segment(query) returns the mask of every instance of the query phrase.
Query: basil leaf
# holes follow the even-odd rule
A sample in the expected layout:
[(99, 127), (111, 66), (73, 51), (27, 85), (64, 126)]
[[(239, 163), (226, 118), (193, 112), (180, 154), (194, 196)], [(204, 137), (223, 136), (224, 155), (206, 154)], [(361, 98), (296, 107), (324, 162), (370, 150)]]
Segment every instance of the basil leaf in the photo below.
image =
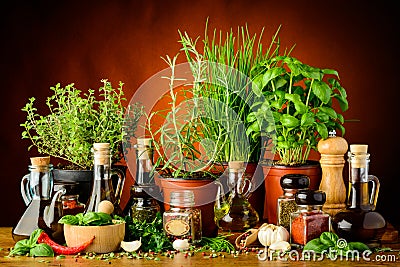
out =
[(112, 218), (109, 214), (102, 212), (97, 212), (98, 217), (99, 215), (101, 225), (113, 224), (112, 223)]
[(331, 88), (325, 82), (321, 81), (314, 80), (314, 81), (311, 88), (314, 94), (325, 104), (326, 104), (329, 102), (331, 94)]
[(357, 250), (361, 252), (368, 250), (369, 250), (369, 247), (365, 244), (361, 242), (351, 242), (347, 245), (349, 245), (349, 249), (352, 250)]
[(277, 67), (269, 69), (263, 74), (262, 81), (262, 88), (263, 88), (272, 80), (277, 77), (286, 72), (286, 71), (284, 68), (280, 67)]
[(300, 121), (295, 117), (289, 114), (283, 114), (280, 120), (283, 126), (290, 128), (294, 128), (298, 126), (300, 123)]
[(77, 224), (82, 225), (84, 224), (83, 221), (83, 217), (84, 217), (83, 213), (79, 213), (75, 215), (76, 217), (79, 221), (80, 222)]
[(79, 224), (79, 220), (76, 216), (72, 215), (66, 215), (62, 217), (58, 222), (58, 223), (63, 224), (73, 225), (77, 225)]
[(82, 221), (84, 225), (88, 225), (92, 224), (93, 225), (97, 225), (101, 220), (100, 216), (95, 212), (86, 212), (88, 213), (84, 214), (83, 219)]
[(323, 244), (320, 240), (320, 238), (315, 238), (307, 243), (304, 248), (303, 251), (313, 251), (316, 253), (321, 253), (329, 248), (329, 245)]
[(30, 249), (29, 254), (30, 256), (45, 257), (52, 257), (54, 256), (54, 252), (52, 248), (47, 244), (43, 243), (39, 243), (41, 244), (38, 244), (34, 247)]
[(12, 249), (9, 254), (10, 256), (17, 255), (25, 255), (30, 252), (31, 246), (29, 239), (24, 239), (17, 242), (16, 243)]
[(332, 247), (336, 245), (338, 238), (338, 237), (335, 233), (327, 232), (323, 232), (320, 237), (320, 239), (321, 243), (322, 243), (329, 246), (330, 247)]
[(42, 229), (38, 229), (34, 230), (31, 234), (28, 241), (30, 245), (30, 246), (34, 246), (37, 242), (38, 239), (40, 235), (43, 231)]

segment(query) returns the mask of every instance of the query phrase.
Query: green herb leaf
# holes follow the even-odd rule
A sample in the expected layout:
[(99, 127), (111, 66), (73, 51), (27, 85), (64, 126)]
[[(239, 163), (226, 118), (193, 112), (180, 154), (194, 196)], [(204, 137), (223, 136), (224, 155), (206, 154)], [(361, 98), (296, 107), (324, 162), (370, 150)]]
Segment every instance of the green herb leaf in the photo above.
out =
[(328, 130), (325, 124), (321, 123), (317, 123), (317, 130), (319, 134), (320, 134), (323, 139), (329, 138), (328, 137)]
[(281, 118), (280, 118), (282, 125), (286, 127), (291, 128), (297, 127), (300, 123), (298, 119), (295, 117), (289, 114), (283, 114)]
[(29, 244), (32, 246), (36, 244), (38, 239), (40, 235), (43, 231), (44, 230), (37, 228), (39, 229), (34, 230), (31, 234), (29, 238)]
[(282, 74), (286, 72), (286, 71), (284, 68), (280, 67), (275, 67), (277, 68), (272, 68), (266, 71), (263, 76), (262, 83), (262, 88), (266, 86), (270, 81)]
[(321, 243), (322, 243), (329, 246), (330, 247), (332, 247), (336, 245), (337, 241), (339, 238), (335, 233), (329, 232), (325, 232), (320, 235), (320, 239)]
[(314, 81), (311, 88), (314, 94), (325, 104), (326, 104), (329, 102), (331, 94), (331, 88), (326, 83), (322, 81), (314, 80)]
[(29, 254), (30, 256), (45, 257), (52, 257), (54, 256), (54, 252), (52, 248), (47, 244), (43, 243), (38, 244), (30, 249)]
[(306, 127), (310, 126), (315, 122), (314, 115), (312, 112), (306, 112), (308, 113), (304, 113), (301, 118), (301, 126)]
[(79, 225), (79, 221), (78, 217), (77, 217), (73, 215), (65, 215), (57, 222), (61, 224), (75, 225)]
[(319, 107), (319, 111), (320, 111), (326, 114), (331, 118), (336, 119), (338, 116), (336, 112), (333, 108), (327, 107)]
[(303, 249), (303, 251), (313, 251), (317, 253), (322, 253), (323, 251), (327, 251), (330, 246), (325, 244), (321, 242), (320, 238), (315, 238), (307, 243)]
[(348, 245), (350, 250), (357, 250), (361, 252), (368, 250), (369, 250), (369, 247), (365, 244), (361, 242), (350, 242)]
[(9, 254), (10, 256), (19, 255), (26, 255), (30, 250), (32, 245), (29, 240), (30, 239), (24, 239), (15, 243), (14, 247), (11, 250)]

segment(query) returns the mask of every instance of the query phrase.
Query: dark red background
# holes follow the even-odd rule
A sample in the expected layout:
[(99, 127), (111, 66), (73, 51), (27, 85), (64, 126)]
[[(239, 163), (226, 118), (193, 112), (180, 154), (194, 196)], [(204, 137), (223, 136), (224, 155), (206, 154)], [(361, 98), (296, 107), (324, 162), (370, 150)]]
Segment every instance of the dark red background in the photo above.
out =
[[(400, 225), (398, 189), (400, 185), (398, 174), (399, 134), (395, 128), (398, 123), (398, 82), (399, 48), (397, 40), (399, 35), (399, 21), (394, 4), (375, 1), (371, 3), (363, 1), (185, 1), (6, 1), (0, 1), (0, 31), (1, 41), (0, 80), (1, 90), (1, 172), (0, 201), (2, 205), (0, 226), (14, 226), (25, 209), (19, 190), (20, 179), (27, 171), (30, 156), (36, 156), (35, 152), (26, 152), (30, 142), (21, 139), (22, 128), (18, 125), (25, 120), (25, 113), (20, 110), (31, 96), (36, 96), (39, 108), (44, 106), (44, 100), (50, 94), (49, 87), (59, 82), (65, 85), (72, 82), (80, 89), (99, 88), (101, 78), (108, 78), (116, 86), (119, 80), (124, 82), (126, 95), (128, 99), (141, 84), (152, 75), (166, 67), (160, 56), (174, 55), (179, 51), (178, 30), (187, 31), (193, 37), (203, 34), (205, 22), (208, 16), (210, 27), (225, 31), (247, 23), (251, 33), (258, 33), (265, 27), (264, 42), (269, 43), (270, 38), (277, 28), (282, 25), (280, 36), (283, 46), (297, 45), (292, 54), (307, 64), (339, 70), (342, 85), (347, 89), (350, 108), (345, 114), (345, 119), (356, 119), (360, 122), (346, 122), (346, 138), (349, 143), (368, 143), (371, 156), (370, 173), (379, 177), (382, 185), (377, 208), (394, 225)], [(128, 179), (127, 186), (133, 181)]]

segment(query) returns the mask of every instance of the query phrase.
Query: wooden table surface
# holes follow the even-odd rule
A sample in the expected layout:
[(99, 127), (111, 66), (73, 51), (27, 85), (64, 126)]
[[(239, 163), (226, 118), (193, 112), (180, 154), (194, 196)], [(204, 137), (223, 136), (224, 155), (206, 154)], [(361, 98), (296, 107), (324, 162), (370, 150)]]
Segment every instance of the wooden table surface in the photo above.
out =
[[(0, 227), (0, 266), (38, 266), (42, 267), (49, 266), (76, 266), (83, 267), (88, 266), (92, 267), (97, 266), (170, 266), (178, 267), (185, 266), (239, 266), (243, 267), (252, 266), (312, 266), (321, 266), (322, 263), (325, 267), (334, 266), (400, 266), (400, 258), (399, 251), (395, 251), (375, 253), (368, 257), (370, 261), (361, 260), (357, 261), (336, 260), (324, 259), (324, 261), (267, 261), (259, 260), (256, 252), (251, 252), (247, 254), (240, 254), (236, 257), (229, 254), (222, 254), (226, 257), (219, 256), (212, 258), (204, 256), (200, 253), (196, 253), (192, 256), (185, 257), (184, 253), (177, 253), (174, 258), (158, 255), (159, 260), (149, 259), (130, 259), (126, 257), (108, 260), (90, 259), (86, 259), (83, 257), (66, 256), (63, 260), (56, 257), (37, 257), (35, 258), (26, 256), (10, 257), (7, 256), (10, 248), (14, 246), (14, 242), (11, 235), (11, 228), (7, 227)], [(383, 246), (395, 248), (400, 246), (399, 244), (386, 244)]]

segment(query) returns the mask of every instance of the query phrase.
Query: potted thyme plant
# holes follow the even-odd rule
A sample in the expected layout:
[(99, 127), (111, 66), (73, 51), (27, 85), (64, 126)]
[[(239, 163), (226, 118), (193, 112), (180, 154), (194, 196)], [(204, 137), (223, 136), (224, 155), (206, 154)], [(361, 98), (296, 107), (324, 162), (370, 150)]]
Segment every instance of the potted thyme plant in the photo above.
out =
[[(266, 135), (270, 137), (272, 147), (278, 157), (274, 162), (266, 162), (264, 166), (264, 172), (266, 176), (265, 184), (267, 192), (267, 199), (268, 215), (264, 214), (272, 224), (276, 222), (276, 200), (282, 193), (279, 184), (279, 180), (286, 172), (293, 173), (302, 173), (311, 177), (311, 187), (318, 188), (321, 177), (319, 164), (308, 160), (311, 149), (316, 151), (318, 140), (328, 138), (329, 132), (339, 130), (343, 136), (345, 132), (343, 115), (335, 110), (334, 102), (337, 101), (342, 112), (348, 110), (348, 104), (346, 90), (340, 85), (338, 71), (330, 69), (322, 69), (308, 65), (289, 55), (277, 55), (254, 66), (252, 70), (252, 90), (258, 96), (262, 96), (264, 101), (255, 103), (256, 110), (248, 115), (247, 121), (253, 124), (249, 127), (251, 134)], [(259, 127), (259, 121), (266, 121), (268, 126), (264, 128)], [(264, 112), (267, 108), (272, 112)]]
[[(64, 87), (58, 84), (50, 88), (53, 94), (46, 99), (48, 114), (39, 114), (37, 109), (34, 105), (35, 97), (30, 98), (28, 102), (22, 110), (27, 113), (26, 121), (20, 125), (24, 128), (21, 138), (30, 140), (32, 144), (29, 148), (35, 147), (39, 153), (48, 155), (59, 160), (57, 167), (54, 171), (55, 181), (78, 182), (82, 188), (80, 198), (84, 203), (90, 192), (90, 187), (93, 174), (93, 161), (91, 149), (94, 143), (105, 142), (110, 143), (110, 149), (112, 153), (112, 164), (114, 165), (122, 159), (122, 142), (129, 142), (130, 135), (126, 133), (132, 134), (141, 114), (142, 109), (140, 105), (130, 106), (127, 110), (123, 104), (124, 99), (123, 85), (121, 81), (118, 88), (113, 88), (111, 82), (102, 79), (103, 86), (98, 89), (97, 96), (95, 90), (90, 89), (86, 94), (76, 88), (72, 82)], [(124, 124), (125, 111), (130, 113), (130, 124)]]

